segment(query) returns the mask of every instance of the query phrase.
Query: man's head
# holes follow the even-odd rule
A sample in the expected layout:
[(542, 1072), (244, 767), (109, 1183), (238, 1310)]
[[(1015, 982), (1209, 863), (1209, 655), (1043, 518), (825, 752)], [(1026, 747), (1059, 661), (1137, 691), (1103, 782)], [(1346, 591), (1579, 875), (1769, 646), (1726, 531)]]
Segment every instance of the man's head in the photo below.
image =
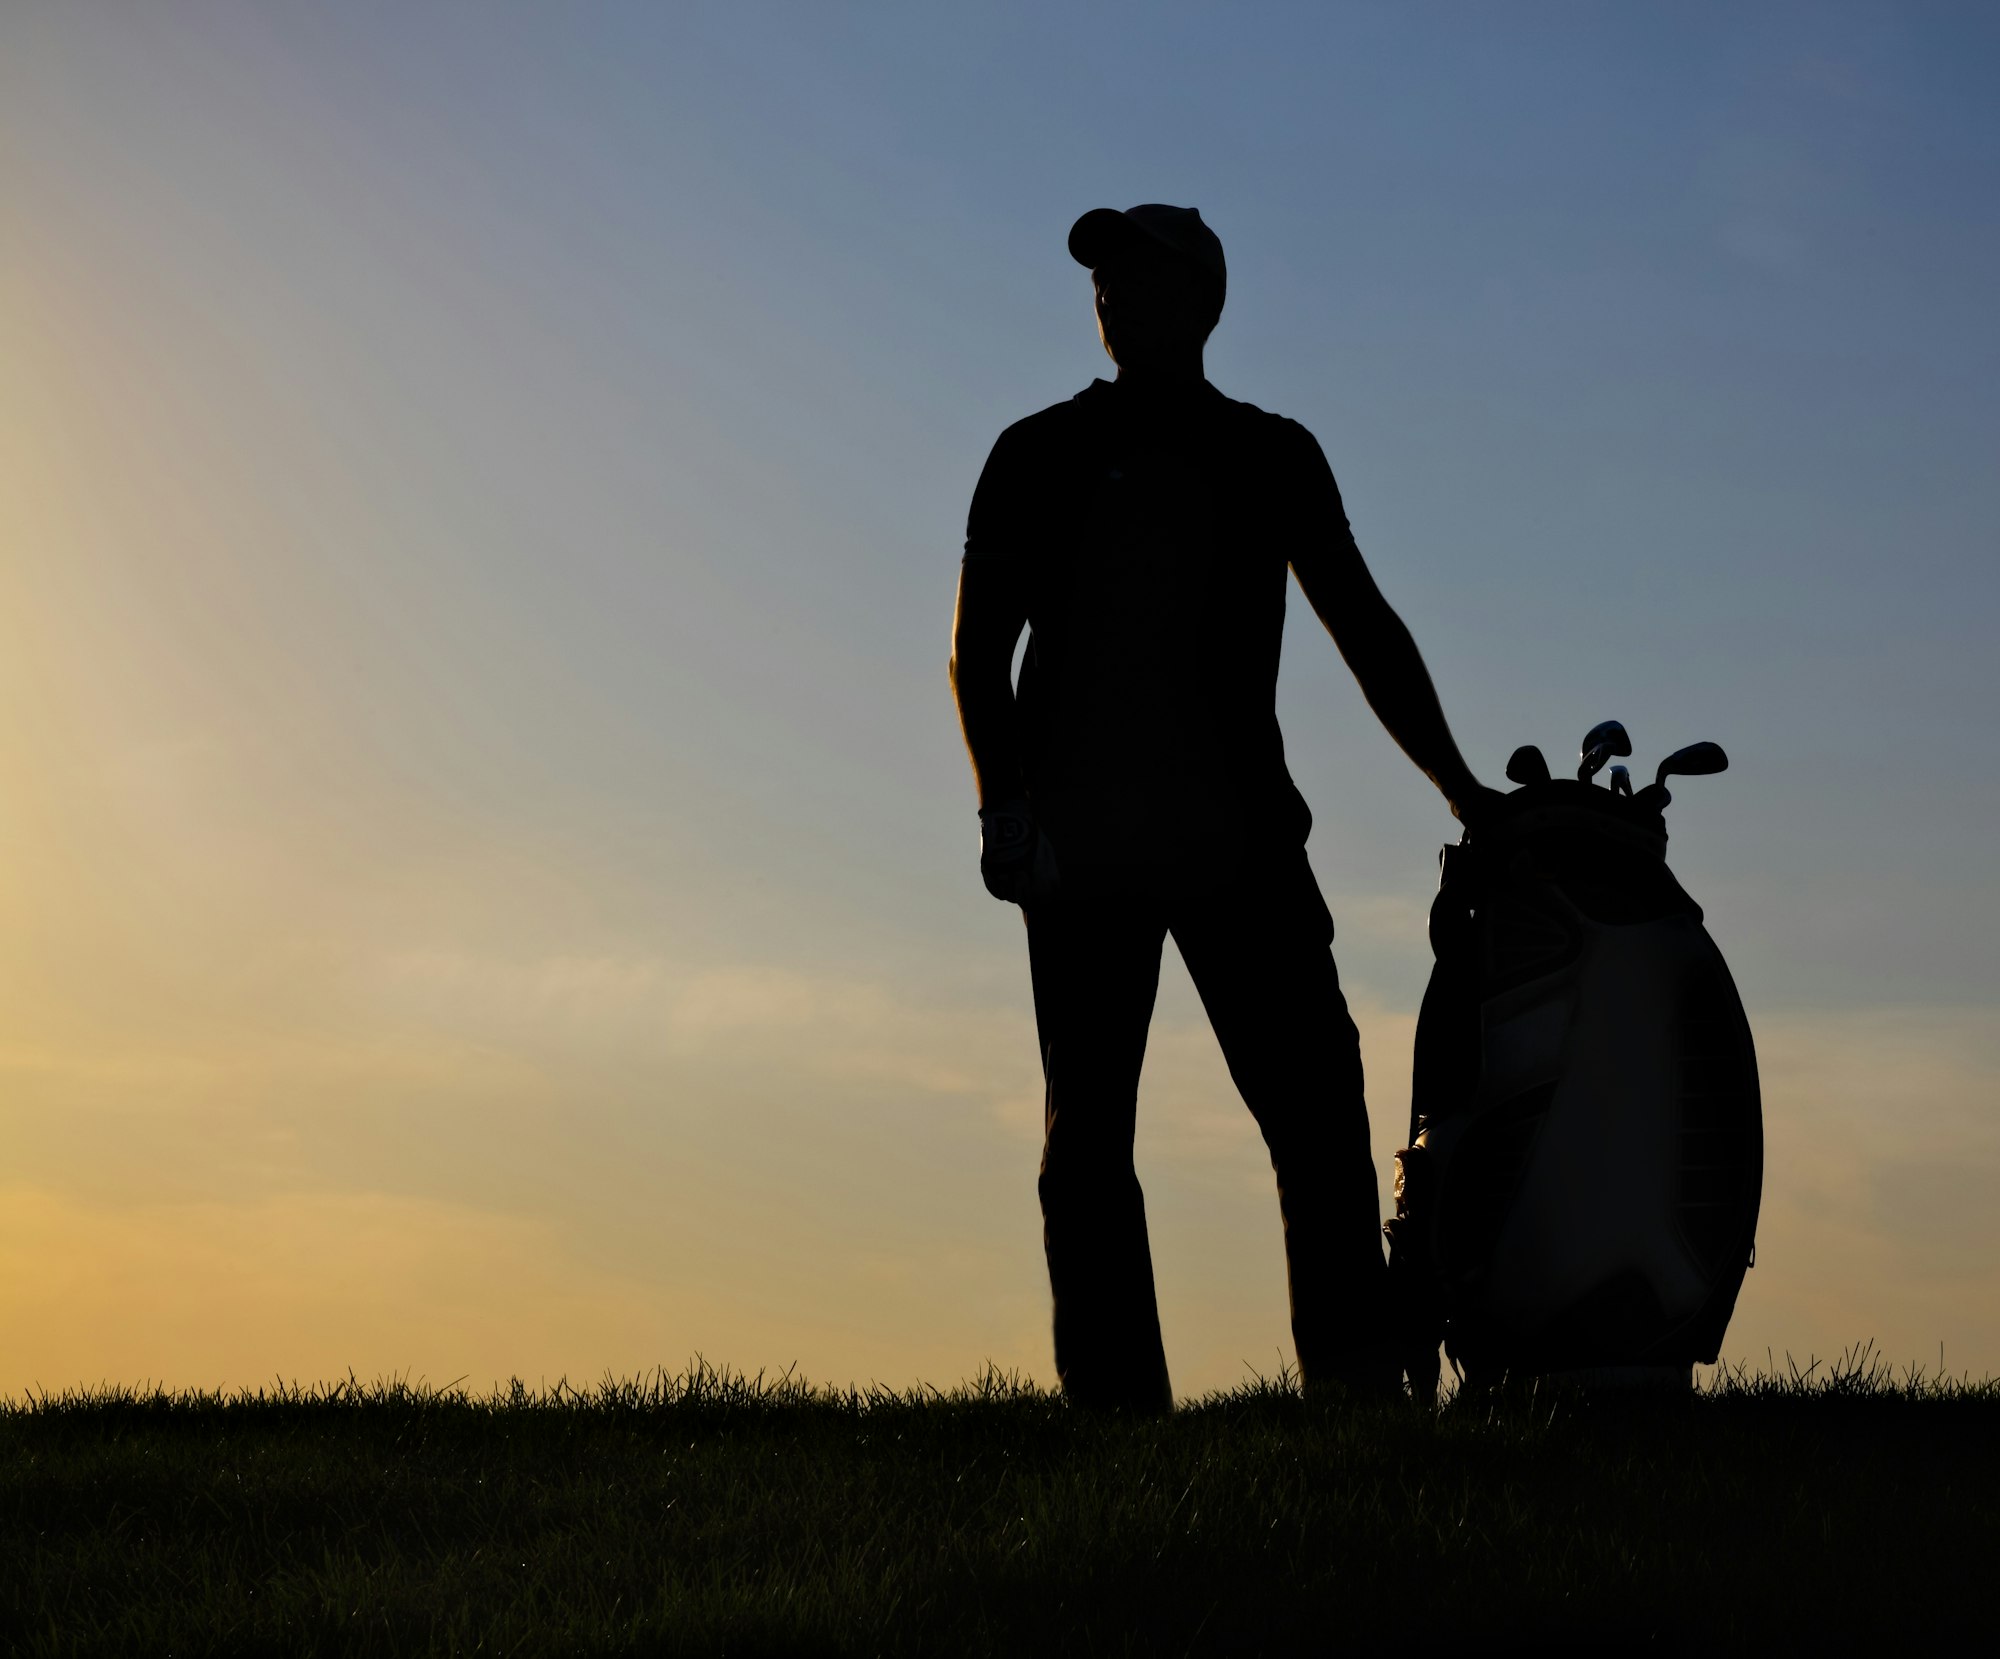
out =
[(1147, 203), (1124, 212), (1103, 208), (1084, 214), (1073, 226), (1067, 243), (1073, 258), (1092, 270), (1100, 337), (1119, 368), (1145, 370), (1199, 358), (1200, 350), (1220, 316), (1226, 293), (1226, 268), (1221, 243), (1194, 209)]

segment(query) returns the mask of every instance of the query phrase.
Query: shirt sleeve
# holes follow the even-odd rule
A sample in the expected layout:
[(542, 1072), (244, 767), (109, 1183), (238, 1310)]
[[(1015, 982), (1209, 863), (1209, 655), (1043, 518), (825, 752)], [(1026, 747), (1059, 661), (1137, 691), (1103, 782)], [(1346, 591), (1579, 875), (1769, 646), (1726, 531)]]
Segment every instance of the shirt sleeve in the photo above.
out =
[(1004, 431), (993, 447), (975, 489), (969, 512), (963, 558), (967, 563), (1005, 560), (1018, 563), (1026, 557), (1032, 545), (1031, 476), (1024, 451), (1027, 447), (1019, 424)]
[(1295, 531), (1309, 541), (1329, 535), (1337, 542), (1353, 548), (1355, 542), (1337, 481), (1316, 437), (1300, 423), (1290, 422), (1295, 453), (1292, 470), (1295, 482), (1292, 493)]
[(1292, 519), (1286, 535), (1286, 556), (1323, 618), (1330, 607), (1343, 608), (1379, 601), (1380, 594), (1351, 529), (1337, 483), (1318, 442), (1308, 430), (1294, 423)]

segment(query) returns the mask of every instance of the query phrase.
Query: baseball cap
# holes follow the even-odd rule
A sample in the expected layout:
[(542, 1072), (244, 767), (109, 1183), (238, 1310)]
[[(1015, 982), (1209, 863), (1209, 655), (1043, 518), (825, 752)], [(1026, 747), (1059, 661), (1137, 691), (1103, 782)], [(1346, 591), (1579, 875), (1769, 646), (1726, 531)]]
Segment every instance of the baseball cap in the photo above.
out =
[(1198, 209), (1158, 204), (1142, 204), (1125, 211), (1103, 208), (1088, 211), (1074, 223), (1068, 237), (1068, 251), (1079, 264), (1095, 269), (1121, 248), (1139, 246), (1165, 250), (1190, 261), (1214, 279), (1219, 293), (1226, 288), (1226, 268), (1221, 241), (1202, 220)]

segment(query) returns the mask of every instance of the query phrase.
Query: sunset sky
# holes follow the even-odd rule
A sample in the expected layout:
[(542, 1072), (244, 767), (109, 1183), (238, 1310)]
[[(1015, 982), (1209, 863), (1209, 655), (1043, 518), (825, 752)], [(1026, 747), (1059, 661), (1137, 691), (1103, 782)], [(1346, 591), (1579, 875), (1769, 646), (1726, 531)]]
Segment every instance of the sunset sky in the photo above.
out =
[[(107, 1381), (216, 1385), (331, 1376), (574, 1380), (708, 1360), (832, 1381), (955, 1382), (990, 1361), (1052, 1381), (1035, 1187), (1040, 1092), (1019, 913), (988, 900), (944, 664), (966, 501), (997, 431), (1109, 372), (1064, 234), (1082, 210), (1154, 200), (1198, 206), (1227, 246), (1232, 281), (1209, 378), (1319, 435), (1377, 578), (1422, 645), (1465, 754), (1490, 782), (1522, 741), (1563, 757), (1595, 720), (1623, 719), (1638, 762), (1711, 737), (1734, 765), (1676, 791), (1670, 856), (1736, 973), (1760, 1045), (1769, 1138), (1763, 1225), (1727, 1354), (1825, 1356), (1870, 1339), (1893, 1361), (2000, 1372), (2000, 667), (2000, 10), (1980, 4), (700, 5), (8, 3), (0, 17), (0, 1394)], [(1437, 848), (1458, 826), (1376, 723), (1310, 612), (1293, 603), (1280, 707), (1368, 1067), (1378, 1164), (1402, 1141)], [(1143, 1087), (1139, 1147), (1175, 1387), (1198, 1394), (1291, 1357), (1269, 1164), (1172, 952)]]

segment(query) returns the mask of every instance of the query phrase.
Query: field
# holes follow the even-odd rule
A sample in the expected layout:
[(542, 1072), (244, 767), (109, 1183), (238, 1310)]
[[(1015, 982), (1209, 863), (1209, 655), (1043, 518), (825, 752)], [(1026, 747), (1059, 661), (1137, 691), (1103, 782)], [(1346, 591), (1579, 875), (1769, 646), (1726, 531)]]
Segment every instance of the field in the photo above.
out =
[(1862, 1353), (1835, 1366), (1719, 1375), (1691, 1399), (1622, 1403), (1535, 1392), (1452, 1400), (1440, 1411), (1307, 1403), (1280, 1380), (1206, 1398), (1160, 1420), (1090, 1417), (998, 1373), (947, 1393), (844, 1392), (711, 1370), (484, 1398), (390, 1382), (216, 1396), (109, 1391), (0, 1405), (0, 1650), (21, 1652), (1177, 1654), (1431, 1648), (1532, 1640), (1793, 1647), (1908, 1642), (1981, 1622), (2000, 1539), (2000, 1385), (1890, 1372)]

